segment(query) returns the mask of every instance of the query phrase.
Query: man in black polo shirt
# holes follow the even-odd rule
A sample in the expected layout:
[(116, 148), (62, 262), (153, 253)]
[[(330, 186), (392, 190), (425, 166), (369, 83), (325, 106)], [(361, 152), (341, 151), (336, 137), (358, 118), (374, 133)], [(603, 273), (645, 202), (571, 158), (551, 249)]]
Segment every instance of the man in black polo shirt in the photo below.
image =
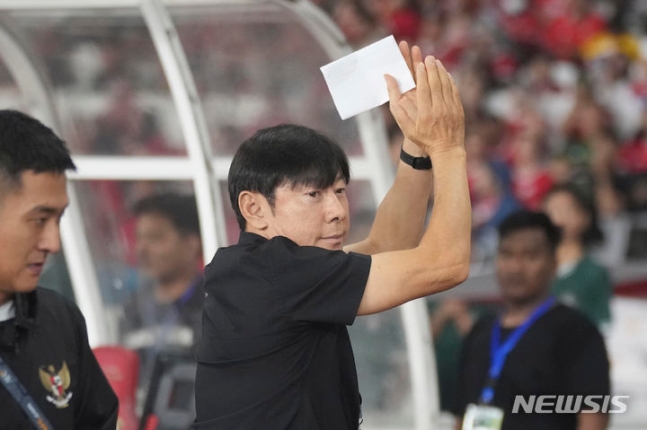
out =
[[(464, 118), (458, 90), (440, 62), (429, 57), (423, 62), (419, 48), (400, 47), (415, 74), (418, 89), (401, 95), (394, 79), (387, 77), (391, 110), (406, 138), (394, 185), (381, 203), (368, 238), (358, 244), (343, 246), (349, 229), (348, 202), (345, 191), (349, 178), (348, 160), (342, 149), (328, 138), (306, 127), (282, 125), (261, 130), (241, 145), (232, 162), (229, 173), (229, 193), (241, 230), (238, 244), (219, 250), (205, 271), (206, 296), (203, 317), (203, 340), (197, 354), (196, 401), (197, 417), (194, 429), (327, 429), (334, 430), (357, 429), (360, 421), (360, 398), (354, 360), (346, 326), (352, 324), (356, 316), (384, 311), (413, 299), (453, 287), (465, 279), (469, 271), (470, 209), (465, 167)], [(434, 208), (427, 229), (423, 231), (432, 178), (430, 158), (433, 162)]]

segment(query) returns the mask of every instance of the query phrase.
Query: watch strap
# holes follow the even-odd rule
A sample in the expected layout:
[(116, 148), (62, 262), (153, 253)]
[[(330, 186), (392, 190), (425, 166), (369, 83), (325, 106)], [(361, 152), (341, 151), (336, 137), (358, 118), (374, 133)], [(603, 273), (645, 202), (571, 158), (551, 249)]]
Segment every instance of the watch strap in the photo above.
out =
[(409, 165), (414, 169), (419, 170), (428, 170), (432, 168), (432, 164), (431, 160), (429, 156), (425, 157), (415, 157), (405, 152), (403, 148), (401, 148), (400, 155), (400, 160)]

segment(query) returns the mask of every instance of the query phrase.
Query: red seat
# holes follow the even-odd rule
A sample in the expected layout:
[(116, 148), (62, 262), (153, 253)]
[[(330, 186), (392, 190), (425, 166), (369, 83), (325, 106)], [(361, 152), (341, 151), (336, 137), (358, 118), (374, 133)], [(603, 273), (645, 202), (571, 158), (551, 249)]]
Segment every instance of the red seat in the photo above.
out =
[(117, 430), (137, 430), (139, 427), (139, 421), (136, 414), (136, 393), (139, 376), (139, 369), (140, 365), (137, 353), (133, 351), (120, 346), (104, 346), (94, 348), (93, 351), (101, 368), (119, 400), (119, 418)]

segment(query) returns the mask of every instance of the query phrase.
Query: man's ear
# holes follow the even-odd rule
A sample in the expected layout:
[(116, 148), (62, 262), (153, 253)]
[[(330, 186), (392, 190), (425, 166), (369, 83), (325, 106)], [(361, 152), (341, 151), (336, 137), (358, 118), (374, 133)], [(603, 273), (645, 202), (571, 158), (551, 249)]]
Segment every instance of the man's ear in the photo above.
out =
[(244, 191), (239, 194), (238, 203), (242, 215), (246, 220), (248, 225), (256, 230), (263, 230), (267, 228), (267, 221), (265, 215), (265, 203), (267, 203), (266, 199), (259, 193), (247, 191)]

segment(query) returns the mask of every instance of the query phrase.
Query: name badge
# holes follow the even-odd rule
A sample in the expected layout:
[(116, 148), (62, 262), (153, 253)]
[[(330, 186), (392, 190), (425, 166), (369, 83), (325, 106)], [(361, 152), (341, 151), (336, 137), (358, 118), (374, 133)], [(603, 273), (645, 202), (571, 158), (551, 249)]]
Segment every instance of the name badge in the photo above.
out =
[(502, 423), (504, 414), (502, 410), (496, 407), (483, 405), (469, 404), (463, 419), (462, 430), (500, 430)]

